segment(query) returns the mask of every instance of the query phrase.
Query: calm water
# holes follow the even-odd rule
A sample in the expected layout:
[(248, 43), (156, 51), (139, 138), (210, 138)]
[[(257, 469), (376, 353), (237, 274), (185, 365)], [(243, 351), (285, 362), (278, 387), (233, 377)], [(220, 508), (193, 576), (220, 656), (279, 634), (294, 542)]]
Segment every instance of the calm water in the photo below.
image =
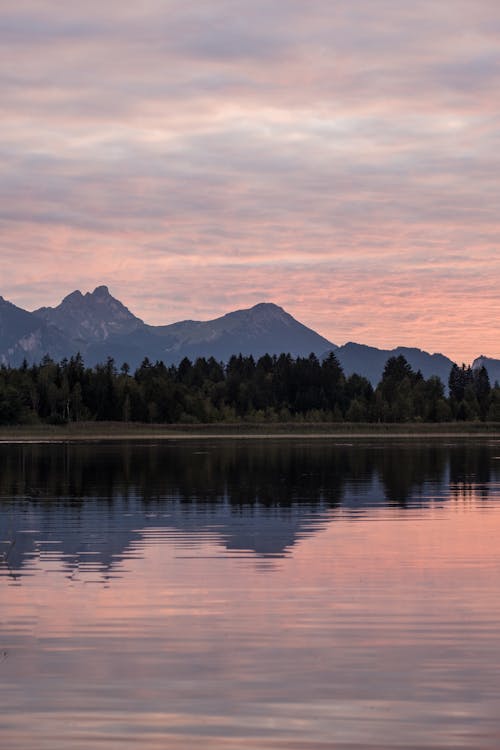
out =
[(320, 441), (191, 441), (144, 445), (0, 445), (0, 745), (7, 750), (167, 749), (268, 750), (465, 748), (498, 750), (500, 746), (500, 443), (491, 440), (443, 443), (346, 444)]

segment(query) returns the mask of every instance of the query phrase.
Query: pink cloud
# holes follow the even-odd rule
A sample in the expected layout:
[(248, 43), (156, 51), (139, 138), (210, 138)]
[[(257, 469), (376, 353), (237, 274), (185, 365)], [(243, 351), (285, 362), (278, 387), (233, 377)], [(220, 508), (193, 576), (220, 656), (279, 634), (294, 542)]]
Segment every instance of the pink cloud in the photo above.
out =
[(500, 357), (494, 322), (499, 317), (495, 291), (500, 277), (498, 203), (500, 73), (496, 32), (500, 25), (497, 5), (488, 0), (435, 3), (425, 0), (412, 8), (392, 0), (351, 0), (332, 4), (324, 1), (276, 3), (263, 2), (159, 3), (88, 3), (83, 7), (22, 0), (5, 6), (1, 27), (0, 184), (0, 293), (25, 307), (53, 303), (73, 288), (106, 283), (143, 318), (160, 324), (186, 317), (210, 317), (270, 298), (337, 343), (352, 339), (383, 346), (406, 344), (443, 352), (461, 361), (483, 352)]

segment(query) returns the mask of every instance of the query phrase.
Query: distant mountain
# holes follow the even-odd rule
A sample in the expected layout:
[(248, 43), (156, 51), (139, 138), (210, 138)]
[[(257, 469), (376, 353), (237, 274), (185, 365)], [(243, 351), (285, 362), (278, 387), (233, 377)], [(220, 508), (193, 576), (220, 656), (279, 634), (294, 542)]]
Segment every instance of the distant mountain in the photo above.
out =
[(233, 354), (251, 355), (258, 357), (264, 354), (278, 354), (284, 352), (297, 356), (308, 356), (312, 351), (319, 356), (326, 348), (334, 349), (338, 348), (326, 339), (296, 320), (282, 308), (272, 303), (260, 303), (249, 309), (239, 310), (207, 322), (185, 321), (162, 327), (150, 328), (161, 340), (163, 359), (170, 361), (180, 361), (185, 355), (191, 359), (202, 356), (213, 356), (217, 359), (225, 361)]
[(490, 358), (482, 355), (475, 359), (472, 365), (472, 369), (478, 369), (483, 366), (487, 369), (491, 385), (493, 386), (495, 382), (500, 382), (500, 359)]
[[(99, 286), (91, 293), (72, 292), (56, 307), (43, 307), (30, 313), (0, 298), (0, 364), (20, 365), (25, 358), (30, 362), (38, 362), (46, 353), (58, 360), (80, 352), (88, 365), (92, 366), (112, 357), (118, 365), (126, 361), (134, 370), (146, 356), (152, 361), (161, 360), (168, 364), (178, 364), (185, 356), (193, 360), (204, 355), (226, 362), (232, 354), (252, 355), (256, 358), (266, 353), (272, 354), (289, 353), (293, 356), (307, 356), (312, 352), (319, 356), (334, 350), (346, 374), (358, 373), (368, 378), (374, 386), (379, 382), (387, 359), (392, 356), (404, 355), (414, 370), (420, 370), (425, 378), (436, 374), (446, 386), (453, 362), (441, 354), (430, 354), (419, 349), (400, 347), (388, 351), (351, 342), (339, 347), (295, 319), (281, 307), (271, 303), (260, 303), (248, 309), (238, 310), (209, 321), (187, 320), (163, 326), (147, 325), (109, 292), (107, 286)], [(480, 357), (473, 364), (484, 363), (488, 370), (491, 381), (500, 380), (500, 360)]]
[(260, 303), (249, 309), (236, 311), (210, 321), (185, 321), (163, 326), (150, 326), (134, 315), (118, 300), (113, 297), (106, 286), (101, 286), (83, 296), (79, 290), (69, 295), (56, 308), (44, 307), (33, 312), (46, 323), (58, 329), (68, 340), (68, 348), (72, 353), (80, 351), (88, 364), (96, 364), (111, 356), (119, 363), (126, 361), (135, 369), (147, 355), (151, 360), (162, 360), (167, 363), (177, 363), (186, 356), (192, 359), (202, 356), (212, 356), (225, 362), (231, 355), (240, 353), (257, 357), (265, 353), (289, 352), (295, 356), (307, 355), (312, 352), (319, 354), (327, 348), (335, 348), (334, 344), (297, 321), (280, 307), (271, 303)]
[(82, 294), (78, 289), (64, 298), (62, 302), (55, 308), (43, 307), (32, 313), (41, 318), (47, 323), (61, 330), (69, 339), (77, 344), (81, 342), (85, 349), (91, 343), (105, 341), (115, 335), (129, 334), (139, 329), (145, 329), (145, 323), (134, 315), (119, 301), (111, 296), (107, 286), (99, 286), (91, 293)]
[(334, 351), (347, 376), (356, 373), (365, 377), (375, 386), (380, 381), (385, 364), (390, 357), (403, 355), (415, 371), (420, 370), (426, 379), (433, 375), (439, 377), (446, 386), (453, 361), (441, 354), (430, 354), (417, 348), (398, 347), (391, 350), (383, 350), (368, 346), (349, 342)]
[(0, 295), (0, 364), (21, 364), (25, 358), (29, 361), (39, 361), (49, 350), (55, 358), (60, 358), (66, 355), (67, 343), (64, 335), (56, 329), (48, 325), (33, 314), (26, 311), (5, 300)]

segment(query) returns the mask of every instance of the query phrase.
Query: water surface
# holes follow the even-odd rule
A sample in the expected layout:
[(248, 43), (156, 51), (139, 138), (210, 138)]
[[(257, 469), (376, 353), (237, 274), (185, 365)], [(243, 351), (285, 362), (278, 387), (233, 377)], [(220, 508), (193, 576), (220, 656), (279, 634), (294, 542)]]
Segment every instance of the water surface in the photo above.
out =
[(410, 748), (500, 748), (500, 443), (490, 440), (369, 443), (316, 440), (163, 442), (159, 444), (0, 445), (0, 741), (9, 750), (159, 749), (284, 750)]

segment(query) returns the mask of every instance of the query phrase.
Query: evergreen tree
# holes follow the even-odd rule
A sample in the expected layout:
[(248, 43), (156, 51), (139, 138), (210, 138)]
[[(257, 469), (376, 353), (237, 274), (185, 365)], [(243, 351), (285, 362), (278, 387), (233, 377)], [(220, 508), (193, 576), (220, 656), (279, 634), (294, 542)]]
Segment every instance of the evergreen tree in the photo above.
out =
[(480, 418), (484, 421), (488, 413), (491, 401), (491, 388), (488, 373), (485, 367), (482, 366), (473, 372), (473, 383), (475, 395), (478, 403)]

